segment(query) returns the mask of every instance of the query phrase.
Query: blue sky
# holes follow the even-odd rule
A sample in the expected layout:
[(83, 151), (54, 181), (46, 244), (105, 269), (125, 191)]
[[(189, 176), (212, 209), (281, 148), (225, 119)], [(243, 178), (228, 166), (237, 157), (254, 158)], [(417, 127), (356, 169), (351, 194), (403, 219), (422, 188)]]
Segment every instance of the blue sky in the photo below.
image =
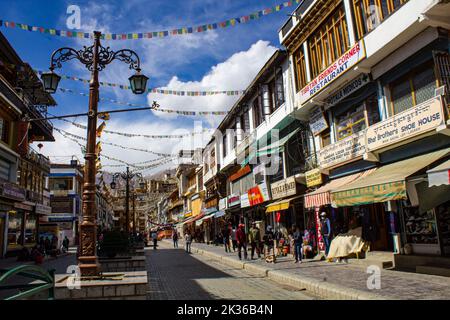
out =
[[(168, 87), (181, 90), (237, 90), (244, 89), (275, 49), (280, 47), (277, 32), (295, 7), (291, 7), (249, 23), (199, 34), (156, 39), (113, 41), (104, 41), (103, 46), (111, 46), (113, 50), (128, 48), (135, 50), (141, 56), (143, 73), (150, 77), (149, 87)], [(107, 32), (121, 33), (158, 31), (222, 21), (228, 19), (245, 15), (283, 2), (283, 0), (192, 0), (188, 1), (172, 0), (84, 1), (40, 1), (32, 0), (12, 1), (0, 0), (0, 19), (33, 25), (66, 30), (67, 10), (68, 5), (78, 5), (81, 10), (81, 30), (88, 32), (95, 29)], [(205, 127), (215, 127), (221, 119), (216, 117), (207, 119), (169, 116), (160, 113), (141, 112), (115, 115), (107, 125), (107, 129), (150, 134), (170, 134), (178, 130), (193, 131), (194, 121), (202, 120)], [(14, 29), (0, 28), (24, 61), (28, 62), (36, 69), (48, 69), (51, 51), (64, 46), (78, 48), (91, 43), (87, 40), (58, 37)], [(228, 97), (194, 98), (154, 95), (136, 96), (127, 91), (102, 87), (101, 97), (145, 105), (148, 101), (157, 100), (163, 108), (185, 110), (229, 110), (235, 99)], [(86, 111), (88, 99), (77, 95), (58, 93), (54, 96), (59, 105), (51, 113), (62, 114)], [(133, 145), (163, 152), (177, 149), (173, 141), (149, 140), (121, 140), (114, 136), (103, 136), (104, 141)], [(42, 153), (54, 156), (76, 154), (80, 156), (79, 148), (71, 142), (66, 142), (55, 132), (56, 143), (43, 145)], [(103, 81), (126, 84), (131, 73), (121, 62), (115, 62), (100, 74)], [(131, 163), (153, 159), (151, 155), (132, 151), (124, 153), (120, 148), (104, 147), (104, 153)], [(89, 74), (78, 62), (68, 62), (58, 73), (88, 78)], [(88, 93), (88, 87), (81, 83), (62, 80), (60, 87)], [(55, 126), (77, 134), (85, 135), (75, 127), (56, 121)], [(110, 103), (100, 103), (100, 109), (124, 108)], [(114, 162), (101, 160), (103, 164), (118, 164)], [(85, 123), (85, 119), (79, 118), (76, 122)]]

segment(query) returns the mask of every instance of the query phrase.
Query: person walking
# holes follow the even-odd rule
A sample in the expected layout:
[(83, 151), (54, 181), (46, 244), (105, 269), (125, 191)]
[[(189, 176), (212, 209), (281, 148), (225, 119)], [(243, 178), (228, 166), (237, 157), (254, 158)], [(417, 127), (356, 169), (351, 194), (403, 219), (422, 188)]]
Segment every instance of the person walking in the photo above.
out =
[(157, 236), (157, 232), (155, 231), (153, 231), (151, 235), (153, 242), (153, 249), (156, 250), (157, 248), (157, 240), (158, 242)]
[(238, 255), (240, 260), (242, 260), (241, 251), (242, 248), (244, 252), (244, 259), (247, 260), (247, 237), (245, 231), (245, 225), (243, 224), (239, 224), (238, 229), (236, 232), (236, 236), (238, 251)]
[(274, 234), (272, 230), (272, 228), (269, 224), (263, 238), (264, 241), (265, 255), (266, 262), (271, 263), (275, 263), (276, 259), (275, 253), (274, 250)]
[(223, 236), (223, 242), (225, 250), (226, 253), (231, 252), (230, 245), (230, 233), (228, 228), (226, 227), (225, 226), (222, 232)]
[(67, 236), (65, 236), (65, 237), (62, 244), (65, 251), (66, 252), (68, 252), (69, 246), (69, 240)]
[(299, 227), (296, 227), (295, 231), (293, 235), (294, 244), (295, 262), (296, 263), (302, 263), (302, 248), (303, 236), (301, 232), (300, 231)]
[(233, 249), (233, 252), (236, 252), (237, 244), (236, 231), (237, 233), (236, 227), (233, 227), (231, 230), (231, 241)]
[(185, 250), (187, 253), (191, 253), (191, 249), (192, 237), (189, 231), (188, 230), (185, 234)]
[(331, 236), (331, 228), (330, 221), (327, 216), (325, 212), (322, 212), (321, 215), (321, 222), (320, 220), (321, 228), (321, 232), (323, 236), (325, 247), (325, 251), (326, 255), (328, 255), (330, 246)]
[(178, 248), (178, 234), (176, 230), (174, 230), (173, 233), (172, 237), (173, 241), (174, 248)]
[(249, 232), (249, 240), (251, 247), (251, 260), (255, 259), (254, 258), (255, 250), (259, 259), (260, 257), (260, 249), (259, 251), (260, 243), (259, 245), (260, 239), (260, 233), (259, 228), (257, 228), (255, 221), (254, 223), (253, 221), (252, 226)]

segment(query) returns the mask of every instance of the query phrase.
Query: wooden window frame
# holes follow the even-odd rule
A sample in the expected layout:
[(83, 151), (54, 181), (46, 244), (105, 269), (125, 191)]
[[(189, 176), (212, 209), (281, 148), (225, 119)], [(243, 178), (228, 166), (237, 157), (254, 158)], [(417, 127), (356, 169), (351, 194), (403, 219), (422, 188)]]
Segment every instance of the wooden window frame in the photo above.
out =
[(314, 78), (340, 57), (348, 50), (350, 45), (349, 32), (346, 20), (345, 9), (342, 3), (327, 16), (322, 24), (308, 37), (308, 47), (311, 65), (311, 77)]
[(306, 58), (303, 45), (302, 45), (295, 51), (293, 56), (294, 62), (295, 73), (296, 91), (298, 92), (302, 89), (307, 85), (307, 77)]
[[(399, 0), (400, 4), (399, 6), (395, 7), (394, 0), (352, 0), (353, 14), (354, 19), (356, 27), (356, 35), (358, 39), (362, 38), (367, 34), (374, 30), (380, 24), (406, 3), (410, 0)], [(371, 5), (376, 5), (376, 11), (377, 25), (372, 25), (371, 21), (368, 14)], [(383, 5), (386, 5), (388, 11), (386, 15), (383, 11)], [(364, 9), (364, 14), (361, 9), (361, 4)]]
[(390, 116), (393, 116), (397, 113), (395, 113), (393, 97), (393, 91), (394, 93), (393, 87), (400, 83), (404, 82), (408, 78), (409, 82), (412, 98), (412, 104), (411, 108), (417, 106), (417, 100), (414, 85), (414, 77), (422, 72), (427, 69), (431, 68), (433, 71), (435, 79), (435, 83), (436, 89), (439, 85), (439, 83), (435, 68), (435, 63), (431, 60), (423, 64), (410, 71), (398, 79), (394, 81), (388, 85), (389, 91), (389, 97), (390, 101), (389, 106)]

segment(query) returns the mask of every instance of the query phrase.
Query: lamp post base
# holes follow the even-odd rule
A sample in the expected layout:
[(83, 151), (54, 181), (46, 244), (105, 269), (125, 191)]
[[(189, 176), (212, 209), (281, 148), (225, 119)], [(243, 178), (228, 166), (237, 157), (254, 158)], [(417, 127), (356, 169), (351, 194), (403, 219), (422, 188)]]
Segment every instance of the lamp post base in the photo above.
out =
[(99, 275), (100, 271), (100, 267), (97, 261), (97, 257), (93, 256), (91, 257), (79, 257), (79, 261), (78, 266), (80, 269), (81, 276), (95, 276)]

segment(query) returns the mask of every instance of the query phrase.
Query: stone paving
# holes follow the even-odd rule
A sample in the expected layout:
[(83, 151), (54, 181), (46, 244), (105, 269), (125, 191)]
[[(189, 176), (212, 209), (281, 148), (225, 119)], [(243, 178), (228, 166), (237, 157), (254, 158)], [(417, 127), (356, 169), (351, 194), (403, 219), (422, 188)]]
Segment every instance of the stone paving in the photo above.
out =
[(310, 300), (314, 298), (306, 292), (287, 286), (283, 286), (257, 275), (253, 275), (240, 269), (222, 265), (211, 259), (200, 255), (187, 254), (182, 248), (174, 250), (168, 243), (162, 242), (157, 250), (149, 249), (146, 252), (149, 286), (148, 299), (155, 300), (216, 300), (220, 299), (235, 300)]
[(355, 264), (341, 264), (309, 260), (305, 261), (301, 264), (296, 264), (291, 256), (278, 258), (277, 264), (269, 264), (262, 260), (253, 260), (239, 261), (236, 253), (225, 253), (223, 247), (211, 245), (192, 243), (192, 249), (197, 249), (204, 255), (214, 258), (220, 256), (230, 263), (237, 266), (241, 262), (246, 262), (246, 268), (263, 270), (267, 275), (267, 271), (272, 271), (289, 279), (302, 278), (307, 278), (313, 280), (317, 283), (322, 284), (340, 287), (340, 290), (356, 290), (360, 292), (376, 295), (383, 299), (431, 299), (435, 300), (450, 299), (450, 278), (446, 277), (412, 273), (381, 269), (381, 289), (368, 290), (367, 281), (370, 275), (367, 272), (367, 267), (362, 266)]

